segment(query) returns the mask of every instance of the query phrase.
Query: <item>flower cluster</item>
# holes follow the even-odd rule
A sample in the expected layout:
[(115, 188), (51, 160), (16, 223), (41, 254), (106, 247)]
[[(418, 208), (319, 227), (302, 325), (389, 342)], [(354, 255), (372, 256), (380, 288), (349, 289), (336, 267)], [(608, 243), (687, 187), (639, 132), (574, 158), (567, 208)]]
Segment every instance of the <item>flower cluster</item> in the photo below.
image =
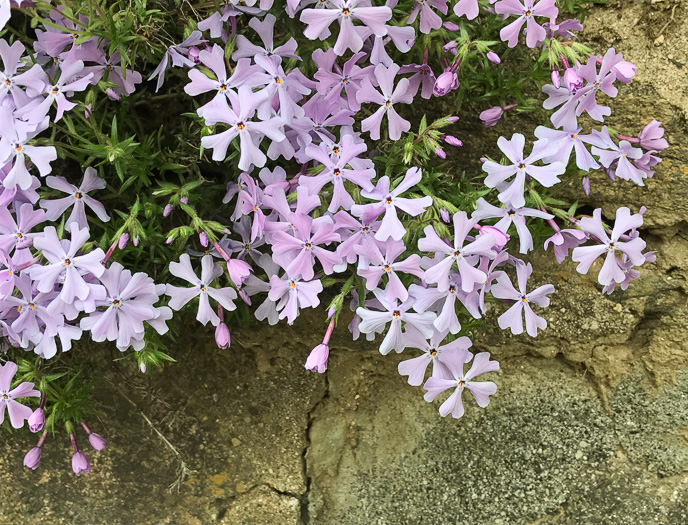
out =
[[(606, 294), (638, 277), (636, 267), (655, 259), (639, 235), (643, 215), (620, 207), (613, 227), (604, 226), (599, 208), (591, 217), (576, 217), (547, 196), (548, 189), (577, 177), (588, 194), (593, 170), (643, 186), (667, 145), (660, 122), (653, 121), (632, 138), (605, 127), (583, 132), (583, 114), (600, 123), (612, 110), (598, 101), (598, 92), (614, 98), (636, 69), (612, 48), (600, 58), (582, 47), (562, 46), (583, 28), (575, 19), (561, 20), (554, 0), (499, 0), (490, 8), (471, 0), (419, 0), (403, 4), (365, 0), (287, 0), (286, 10), (273, 8), (273, 0), (231, 2), (196, 23), (162, 52), (162, 59), (149, 74), (151, 92), (171, 88), (154, 99), (184, 101), (193, 109), (183, 129), (153, 139), (144, 124), (128, 139), (120, 139), (115, 115), (105, 134), (98, 113), (110, 105), (138, 106), (127, 100), (142, 84), (142, 74), (131, 67), (142, 47), (122, 48), (122, 34), (107, 38), (100, 24), (64, 5), (49, 11), (50, 22), (39, 17), (33, 49), (12, 38), (0, 39), (0, 331), (10, 346), (50, 360), (85, 337), (143, 355), (167, 329), (174, 310), (194, 309), (198, 323), (214, 326), (218, 348), (230, 348), (232, 312), (252, 305), (258, 321), (294, 323), (304, 309), (319, 307), (328, 287), (338, 292), (330, 303), (324, 339), (305, 360), (306, 370), (327, 371), (330, 339), (341, 315), (351, 314), (351, 337), (375, 341), (380, 353), (416, 351), (397, 368), (412, 386), (424, 386), (428, 403), (445, 391), (452, 391), (439, 408), (441, 416), (463, 417), (463, 389), (469, 390), (479, 407), (486, 407), (498, 387), (477, 377), (500, 369), (487, 351), (472, 355), (468, 333), (495, 305), (499, 328), (534, 337), (548, 326), (538, 310), (549, 306), (554, 287), (539, 276), (532, 284), (533, 265), (522, 258), (541, 244), (547, 224), (554, 232), (544, 243), (561, 263), (570, 252), (579, 272), (586, 274), (601, 255), (605, 257), (597, 278)], [(411, 131), (417, 103), (471, 86), (471, 74), (506, 67), (497, 51), (506, 44), (469, 37), (478, 16), (501, 25), (500, 39), (513, 48), (524, 32), (527, 47), (540, 47), (552, 66), (551, 85), (541, 78), (552, 127), (538, 126), (531, 147), (520, 132), (496, 141), (503, 158), (482, 158), (481, 189), (453, 184), (432, 164), (447, 158), (446, 146), (461, 147), (463, 140), (443, 132), (460, 118), (452, 114), (429, 123), (424, 115), (416, 133)], [(0, 423), (7, 407), (12, 426), (42, 430), (47, 400), (29, 381), (10, 389), (17, 367), (10, 361), (0, 367)], [(74, 453), (71, 464), (76, 475), (90, 471), (89, 459), (78, 450), (72, 424), (80, 423), (97, 451), (108, 443), (85, 425), (80, 414), (64, 416)], [(484, 125), (495, 126), (506, 113), (520, 106), (501, 102), (479, 114)], [(109, 205), (141, 180), (135, 202), (126, 212)], [(141, 248), (133, 258), (124, 257), (128, 244), (155, 237), (147, 261)], [(38, 467), (45, 432), (23, 463), (31, 469)], [(8, 23), (10, 1), (0, 0), (0, 30)], [(229, 174), (205, 194), (199, 188), (217, 173)], [(40, 406), (33, 412), (15, 399), (41, 396)], [(280, 23), (288, 18), (303, 34), (287, 34)], [(449, 41), (419, 49), (419, 43), (448, 35)], [(172, 144), (186, 144), (187, 154), (176, 160)], [(97, 144), (79, 136), (75, 129), (89, 130)], [(74, 160), (79, 160), (81, 183), (72, 177)], [(139, 360), (141, 370), (161, 359)], [(180, 176), (180, 186), (170, 181), (168, 171)], [(149, 263), (137, 272), (130, 260)], [(130, 41), (151, 43), (138, 32)], [(558, 216), (571, 226), (562, 230), (555, 220)], [(55, 138), (60, 132), (73, 140), (62, 143)], [(138, 163), (126, 161), (136, 151)]]

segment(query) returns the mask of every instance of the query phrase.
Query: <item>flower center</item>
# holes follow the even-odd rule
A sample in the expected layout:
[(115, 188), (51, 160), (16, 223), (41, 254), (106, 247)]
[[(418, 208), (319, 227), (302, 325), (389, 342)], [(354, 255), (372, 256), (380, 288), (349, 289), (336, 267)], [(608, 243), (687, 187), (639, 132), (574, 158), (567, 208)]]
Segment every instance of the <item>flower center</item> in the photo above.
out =
[(388, 205), (392, 204), (392, 196), (390, 195), (388, 196), (387, 197), (385, 201), (387, 205)]
[(391, 107), (392, 104), (390, 100), (386, 100), (385, 103), (385, 107)]
[(11, 81), (8, 79), (6, 79), (5, 82), (6, 85), (9, 86), (11, 85)]
[(59, 93), (59, 88), (57, 86), (53, 86), (51, 90), (51, 93), (54, 95)]
[(349, 16), (350, 14), (350, 10), (348, 8), (344, 8), (343, 10), (342, 8), (342, 14), (345, 16)]
[(17, 231), (16, 236), (18, 239), (22, 239), (23, 237), (23, 236), (22, 232), (18, 232)]
[(312, 244), (310, 242), (306, 242), (305, 244), (305, 248), (306, 250), (310, 250), (312, 248)]
[(458, 386), (463, 388), (465, 385), (465, 381), (463, 380), (459, 380), (458, 382)]
[(529, 302), (529, 300), (526, 296), (522, 296), (522, 299), (521, 299), (523, 303), (525, 303)]
[(332, 151), (332, 153), (338, 155), (340, 151), (340, 148), (337, 146), (335, 146)]
[(16, 151), (18, 152), (22, 151), (22, 147), (21, 145), (17, 145), (15, 148)]
[(388, 264), (384, 266), (385, 271), (388, 272), (391, 270), (391, 266)]
[(120, 301), (118, 299), (114, 299), (112, 302), (113, 306), (117, 308), (120, 306)]
[(221, 90), (223, 92), (227, 90), (227, 86), (224, 84), (223, 83), (220, 87), (220, 92)]
[(206, 288), (205, 284), (201, 284), (200, 289), (201, 292), (206, 292), (207, 290), (207, 286)]
[(76, 192), (75, 197), (76, 199), (80, 199), (82, 198), (82, 194), (80, 192)]
[(396, 310), (395, 310), (392, 315), (393, 315), (393, 318), (398, 319), (402, 316), (401, 315), (400, 311)]
[(248, 244), (245, 244), (244, 248), (246, 252), (249, 252), (250, 250), (250, 244), (246, 243)]
[(68, 257), (64, 262), (64, 266), (69, 266), (71, 263), (71, 261)]
[(275, 83), (278, 84), (278, 85), (283, 83), (283, 80), (279, 77), (275, 77)]
[(7, 400), (9, 399), (9, 395), (7, 393), (3, 393), (2, 395), (2, 399)]
[(526, 169), (526, 165), (525, 164), (521, 162), (520, 164), (519, 162), (519, 166), (518, 166), (520, 170), (524, 171)]
[(432, 348), (429, 350), (429, 354), (434, 357), (438, 353), (437, 350), (438, 349)]
[(341, 172), (339, 169), (335, 169), (333, 173), (335, 177), (339, 176)]
[(293, 289), (295, 289), (296, 285), (297, 284), (293, 281), (290, 281), (290, 287)]
[(611, 251), (615, 250), (616, 248), (614, 244), (612, 243), (611, 242), (608, 246), (608, 249)]
[(530, 17), (532, 13), (531, 10), (527, 10), (525, 13), (525, 15), (526, 17)]
[(243, 122), (239, 122), (237, 125), (238, 130), (244, 130), (245, 128), (245, 124)]
[(450, 285), (449, 290), (448, 290), (450, 294), (451, 292), (453, 295), (456, 291), (456, 289), (454, 285)]

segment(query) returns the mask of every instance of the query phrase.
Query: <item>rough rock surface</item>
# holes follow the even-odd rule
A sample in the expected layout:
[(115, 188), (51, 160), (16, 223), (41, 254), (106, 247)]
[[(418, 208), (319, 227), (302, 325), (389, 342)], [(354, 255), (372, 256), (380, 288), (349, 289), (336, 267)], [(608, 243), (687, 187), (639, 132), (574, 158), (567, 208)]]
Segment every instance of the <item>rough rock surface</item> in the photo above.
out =
[[(173, 364), (150, 379), (94, 351), (92, 377), (105, 379), (96, 386), (105, 417), (92, 425), (111, 441), (108, 450), (91, 454), (92, 472), (77, 479), (71, 472), (69, 443), (62, 439), (47, 439), (41, 468), (36, 473), (21, 467), (21, 452), (33, 446), (34, 438), (24, 433), (5, 434), (0, 447), (0, 524), (49, 525), (278, 524), (615, 524), (688, 524), (688, 240), (685, 205), (688, 195), (688, 94), (684, 79), (688, 64), (688, 2), (672, 0), (622, 1), (591, 10), (583, 39), (602, 49), (612, 45), (640, 67), (635, 81), (622, 88), (607, 124), (632, 135), (653, 117), (664, 122), (670, 147), (646, 188), (594, 178), (592, 196), (582, 204), (602, 207), (608, 218), (619, 205), (648, 206), (644, 235), (658, 256), (627, 292), (602, 296), (594, 278), (577, 274), (571, 262), (558, 266), (550, 256), (537, 255), (535, 279), (552, 281), (558, 290), (546, 315), (550, 328), (536, 340), (495, 331), (475, 337), (475, 349), (490, 349), (503, 367), (494, 377), (500, 388), (489, 407), (480, 411), (470, 399), (463, 420), (442, 419), (422, 398), (422, 390), (408, 386), (395, 370), (401, 356), (379, 356), (373, 344), (352, 343), (345, 334), (335, 336), (330, 368), (323, 377), (303, 370), (303, 360), (322, 334), (321, 314), (301, 318), (293, 328), (272, 328), (251, 324), (234, 332), (231, 350), (215, 349), (211, 331), (199, 330), (182, 338)], [(490, 140), (478, 141), (483, 148), (494, 147), (493, 135), (512, 133), (515, 119), (485, 131)]]

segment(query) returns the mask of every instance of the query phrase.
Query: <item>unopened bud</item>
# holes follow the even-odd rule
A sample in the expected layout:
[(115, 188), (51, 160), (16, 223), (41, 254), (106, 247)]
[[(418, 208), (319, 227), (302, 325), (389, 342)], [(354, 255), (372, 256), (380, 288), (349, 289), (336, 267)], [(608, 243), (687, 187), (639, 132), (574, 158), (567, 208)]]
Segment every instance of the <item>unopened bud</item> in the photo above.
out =
[(122, 250), (127, 246), (129, 239), (129, 234), (125, 231), (119, 238), (118, 247), (121, 251)]
[(486, 53), (486, 57), (492, 62), (496, 64), (500, 64), (501, 60), (499, 56), (495, 53), (491, 51), (490, 51)]
[(167, 217), (170, 215), (173, 210), (173, 205), (171, 204), (167, 204), (164, 208), (163, 213), (163, 217)]

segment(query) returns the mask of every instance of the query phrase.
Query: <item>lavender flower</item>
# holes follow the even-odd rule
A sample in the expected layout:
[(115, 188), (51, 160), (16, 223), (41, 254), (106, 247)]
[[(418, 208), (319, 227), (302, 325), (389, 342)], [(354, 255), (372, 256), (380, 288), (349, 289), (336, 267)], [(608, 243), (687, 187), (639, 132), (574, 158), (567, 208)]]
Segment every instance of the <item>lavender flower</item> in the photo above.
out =
[(576, 229), (562, 229), (557, 232), (546, 240), (544, 244), (544, 248), (547, 249), (549, 244), (552, 244), (556, 260), (560, 264), (565, 260), (568, 255), (569, 250), (578, 246), (583, 243), (588, 239), (588, 235), (583, 231)]
[[(203, 39), (201, 31), (193, 31), (188, 38), (178, 45), (173, 45), (168, 48), (163, 56), (164, 57), (148, 79), (151, 80), (157, 77), (156, 92), (162, 87), (165, 79), (165, 73), (169, 67), (185, 67), (189, 68), (194, 67), (195, 63), (188, 58), (189, 48), (207, 42)], [(214, 37), (220, 35), (210, 35)]]
[(276, 308), (279, 312), (279, 319), (287, 319), (287, 323), (291, 325), (299, 314), (299, 308), (316, 307), (321, 303), (317, 295), (322, 292), (323, 288), (321, 280), (303, 281), (298, 277), (292, 277), (287, 274), (286, 278), (281, 278), (274, 274), (270, 279), (270, 289), (268, 297), (271, 301), (277, 303)]
[(424, 388), (427, 392), (424, 396), (425, 401), (432, 402), (441, 392), (455, 387), (454, 392), (443, 402), (439, 409), (440, 416), (444, 417), (450, 414), (457, 419), (463, 416), (464, 410), (462, 399), (462, 394), (465, 389), (469, 390), (481, 408), (485, 408), (489, 403), (489, 396), (496, 394), (497, 386), (492, 381), (480, 382), (473, 381), (476, 377), (484, 373), (499, 371), (499, 363), (495, 361), (490, 361), (488, 352), (483, 352), (476, 355), (468, 372), (464, 374), (464, 363), (470, 361), (472, 355), (466, 348), (460, 348), (455, 352), (451, 354), (449, 359), (445, 359), (445, 363), (452, 375), (451, 378), (430, 377), (425, 383)]
[(529, 304), (534, 303), (541, 307), (549, 307), (550, 300), (546, 295), (554, 292), (554, 286), (550, 284), (544, 285), (537, 288), (529, 293), (526, 292), (527, 281), (532, 273), (532, 265), (523, 263), (519, 261), (516, 265), (517, 278), (519, 290), (515, 289), (506, 273), (502, 273), (497, 279), (497, 283), (491, 286), (491, 294), (498, 299), (516, 301), (509, 309), (498, 318), (498, 325), (503, 329), (510, 328), (513, 334), (521, 334), (523, 330), (522, 311), (525, 315), (526, 332), (532, 337), (537, 337), (537, 329), (546, 329), (547, 323), (545, 319), (535, 314)]
[(646, 260), (642, 252), (646, 244), (639, 236), (626, 241), (619, 240), (625, 232), (639, 228), (644, 222), (641, 214), (631, 214), (627, 207), (622, 207), (617, 210), (615, 224), (609, 237), (601, 221), (601, 209), (594, 210), (592, 218), (585, 217), (579, 221), (580, 228), (599, 244), (594, 246), (576, 247), (573, 251), (572, 260), (579, 263), (577, 269), (579, 273), (586, 274), (594, 261), (600, 256), (606, 254), (605, 261), (598, 277), (598, 282), (605, 286), (613, 282), (620, 283), (624, 281), (626, 277), (625, 269), (617, 257), (618, 253), (624, 254), (636, 266), (642, 265)]
[(399, 115), (394, 107), (395, 104), (410, 104), (414, 98), (409, 86), (409, 80), (405, 78), (401, 79), (394, 88), (394, 79), (400, 70), (400, 66), (393, 64), (388, 68), (379, 63), (375, 69), (375, 77), (380, 87), (382, 93), (378, 92), (367, 78), (363, 80), (361, 89), (356, 96), (359, 103), (371, 102), (380, 106), (372, 115), (362, 121), (361, 128), (363, 132), (369, 131), (371, 139), (380, 140), (380, 129), (383, 117), (387, 114), (389, 129), (389, 139), (398, 140), (403, 132), (410, 131), (410, 122), (404, 119)]
[(50, 221), (56, 221), (70, 206), (74, 206), (72, 212), (66, 222), (65, 228), (69, 231), (72, 223), (76, 223), (81, 230), (88, 227), (85, 211), (85, 206), (89, 207), (101, 221), (108, 222), (110, 218), (102, 204), (88, 195), (90, 191), (106, 188), (106, 182), (98, 176), (94, 168), (90, 167), (85, 169), (83, 181), (78, 188), (62, 177), (56, 177), (50, 176), (45, 179), (47, 186), (71, 195), (62, 199), (52, 200), (41, 199), (40, 206), (46, 210), (46, 219)]
[(405, 259), (397, 262), (398, 257), (406, 250), (404, 243), (400, 241), (388, 241), (385, 245), (385, 255), (383, 255), (376, 243), (368, 237), (368, 241), (354, 247), (355, 251), (366, 258), (367, 267), (358, 269), (358, 274), (366, 280), (366, 288), (371, 291), (377, 288), (381, 277), (386, 274), (388, 281), (385, 290), (385, 297), (390, 303), (397, 299), (403, 302), (408, 299), (408, 292), (396, 272), (410, 274), (420, 278), (424, 275), (420, 267), (420, 256), (414, 253)]
[(452, 379), (452, 373), (445, 363), (445, 360), (451, 363), (464, 359), (464, 363), (469, 362), (472, 356), (467, 350), (473, 345), (468, 337), (461, 337), (442, 346), (441, 344), (448, 332), (435, 330), (429, 341), (416, 332), (407, 333), (407, 347), (420, 349), (423, 353), (422, 355), (400, 362), (398, 368), (399, 374), (408, 376), (408, 383), (413, 386), (419, 386), (423, 383), (428, 365), (433, 364), (431, 376), (439, 378)]
[(4, 364), (0, 364), (0, 424), (4, 423), (5, 409), (7, 409), (12, 427), (16, 429), (23, 427), (24, 423), (32, 414), (32, 409), (19, 403), (16, 399), (31, 397), (40, 397), (40, 392), (34, 389), (34, 384), (29, 382), (23, 382), (18, 385), (14, 389), (10, 389), (12, 380), (17, 371), (17, 365), (13, 362), (9, 361)]
[[(534, 163), (551, 154), (551, 150), (547, 143), (539, 141), (534, 144), (531, 154), (524, 158), (525, 137), (521, 134), (515, 133), (510, 141), (501, 136), (498, 140), (499, 148), (513, 164), (503, 165), (488, 160), (483, 163), (483, 170), (489, 174), (485, 179), (486, 186), (493, 188), (497, 187), (500, 192), (498, 196), (499, 200), (504, 203), (509, 202), (519, 208), (525, 206), (524, 189), (527, 174), (547, 188), (559, 182), (558, 175), (564, 174), (565, 166), (559, 162), (554, 162), (546, 166), (535, 166)], [(505, 181), (513, 175), (515, 175), (514, 179), (509, 183)]]
[(209, 297), (221, 304), (227, 311), (233, 311), (236, 307), (233, 301), (237, 296), (235, 290), (229, 287), (216, 289), (209, 284), (223, 274), (222, 267), (213, 263), (213, 256), (205, 255), (201, 260), (201, 275), (200, 280), (192, 268), (189, 254), (181, 254), (179, 262), (171, 262), (169, 268), (172, 274), (192, 284), (192, 288), (182, 288), (167, 284), (165, 293), (171, 297), (169, 305), (173, 310), (179, 310), (192, 299), (199, 296), (199, 308), (196, 319), (205, 326), (209, 322), (216, 327), (221, 321), (210, 305)]
[[(414, 331), (418, 332), (428, 339), (433, 333), (432, 323), (436, 316), (433, 312), (417, 313), (409, 312), (410, 302), (399, 304), (395, 301), (387, 302), (383, 290), (377, 289), (373, 292), (380, 305), (387, 311), (375, 311), (360, 307), (355, 310), (361, 321), (358, 327), (360, 332), (366, 334), (383, 332), (387, 324), (391, 324), (379, 348), (380, 353), (385, 355), (394, 349), (399, 354), (407, 345), (405, 335)], [(405, 330), (402, 334), (402, 322)]]
[(352, 21), (359, 20), (376, 36), (383, 36), (387, 34), (387, 28), (385, 24), (392, 16), (392, 10), (386, 6), (366, 7), (362, 0), (330, 0), (326, 7), (321, 9), (303, 9), (299, 20), (309, 26), (304, 30), (304, 35), (311, 40), (318, 38), (323, 39), (329, 35), (329, 27), (335, 20), (339, 20), (340, 32), (334, 47), (335, 53), (340, 56), (350, 49), (353, 53), (359, 52), (363, 45), (363, 41)]
[(396, 241), (401, 240), (407, 231), (397, 216), (397, 208), (402, 211), (412, 216), (416, 216), (424, 212), (426, 208), (432, 205), (432, 197), (428, 196), (414, 199), (398, 197), (403, 193), (418, 184), (422, 178), (422, 171), (417, 168), (409, 168), (403, 179), (394, 189), (390, 191), (390, 179), (386, 175), (380, 178), (374, 190), (369, 192), (365, 190), (361, 192), (362, 196), (379, 202), (374, 204), (352, 206), (352, 213), (360, 217), (370, 209), (372, 218), (377, 218), (380, 214), (385, 213), (380, 226), (374, 238), (379, 241), (386, 241), (390, 238)]
[(446, 292), (450, 285), (449, 276), (452, 268), (455, 263), (461, 278), (461, 286), (464, 292), (472, 292), (477, 284), (483, 283), (486, 278), (485, 273), (475, 268), (480, 256), (493, 258), (495, 254), (492, 249), (495, 243), (495, 238), (492, 234), (481, 235), (464, 246), (470, 231), (477, 223), (477, 219), (468, 219), (466, 213), (462, 211), (454, 214), (453, 218), (454, 228), (454, 236), (453, 245), (450, 245), (439, 237), (431, 225), (424, 228), (425, 237), (418, 240), (418, 248), (423, 251), (446, 255), (443, 259), (425, 271), (425, 283), (437, 283), (439, 291)]
[(503, 41), (507, 41), (509, 47), (515, 47), (522, 27), (526, 23), (526, 43), (528, 47), (532, 48), (545, 39), (547, 34), (545, 29), (537, 23), (534, 17), (556, 18), (558, 14), (558, 9), (555, 5), (555, 0), (540, 0), (536, 5), (534, 0), (526, 0), (523, 4), (518, 0), (502, 0), (494, 5), (495, 12), (501, 15), (517, 14), (518, 18), (500, 31), (500, 37)]
[(421, 33), (427, 34), (434, 30), (439, 29), (442, 24), (442, 18), (433, 11), (433, 7), (446, 16), (448, 9), (447, 0), (414, 0), (413, 8), (408, 17), (407, 24), (413, 24), (420, 13), (420, 24), (419, 26)]
[(75, 255), (89, 238), (89, 232), (87, 228), (81, 229), (74, 223), (70, 226), (71, 234), (71, 241), (60, 241), (54, 227), (49, 226), (44, 229), (44, 236), (34, 238), (34, 246), (41, 251), (49, 264), (45, 266), (35, 265), (29, 269), (31, 277), (37, 281), (37, 289), (41, 292), (46, 293), (52, 291), (54, 286), (59, 279), (64, 275), (64, 281), (58, 298), (68, 304), (72, 304), (76, 298), (82, 301), (86, 300), (95, 285), (85, 281), (81, 272), (85, 274), (89, 273), (98, 278), (102, 276), (105, 270), (101, 262), (105, 255), (101, 248), (95, 249), (89, 253), (79, 256)]
[(0, 167), (11, 162), (13, 167), (6, 176), (3, 182), (3, 187), (12, 189), (17, 186), (24, 191), (31, 187), (33, 180), (26, 167), (25, 157), (28, 156), (41, 175), (46, 177), (52, 170), (50, 163), (58, 158), (55, 146), (36, 146), (30, 145), (26, 143), (48, 127), (48, 118), (35, 125), (15, 120), (6, 107), (0, 107), (0, 121), (4, 123), (0, 130)]
[(535, 217), (545, 219), (551, 219), (555, 216), (542, 211), (530, 208), (517, 208), (507, 202), (504, 208), (498, 208), (488, 203), (482, 197), (477, 200), (477, 209), (472, 213), (472, 218), (480, 220), (499, 217), (501, 219), (494, 225), (498, 230), (507, 233), (511, 225), (514, 224), (519, 237), (520, 242), (519, 253), (526, 253), (533, 249), (533, 241), (531, 233), (526, 224), (526, 217)]
[(232, 55), (232, 59), (236, 61), (241, 58), (254, 58), (257, 56), (264, 56), (269, 57), (276, 56), (284, 59), (289, 58), (300, 60), (302, 59), (295, 54), (297, 47), (297, 42), (292, 36), (284, 45), (274, 47), (274, 26), (277, 18), (271, 14), (267, 14), (262, 21), (256, 17), (252, 17), (248, 24), (258, 35), (263, 43), (263, 47), (252, 44), (244, 35), (238, 35), (235, 42), (236, 48)]
[[(218, 134), (202, 137), (201, 142), (203, 148), (213, 149), (212, 159), (218, 161), (223, 161), (230, 143), (238, 136), (240, 140), (240, 157), (238, 165), (240, 170), (247, 171), (254, 165), (258, 167), (264, 166), (267, 158), (259, 148), (262, 138), (266, 136), (273, 140), (278, 141), (284, 140), (285, 136), (282, 131), (282, 121), (277, 116), (260, 122), (251, 121), (255, 113), (257, 107), (262, 101), (261, 97), (256, 97), (248, 86), (241, 86), (236, 94), (230, 91), (226, 97), (217, 97), (198, 112), (204, 118), (208, 126), (220, 123), (226, 124), (231, 128)], [(227, 97), (231, 103), (231, 109), (227, 102)]]

